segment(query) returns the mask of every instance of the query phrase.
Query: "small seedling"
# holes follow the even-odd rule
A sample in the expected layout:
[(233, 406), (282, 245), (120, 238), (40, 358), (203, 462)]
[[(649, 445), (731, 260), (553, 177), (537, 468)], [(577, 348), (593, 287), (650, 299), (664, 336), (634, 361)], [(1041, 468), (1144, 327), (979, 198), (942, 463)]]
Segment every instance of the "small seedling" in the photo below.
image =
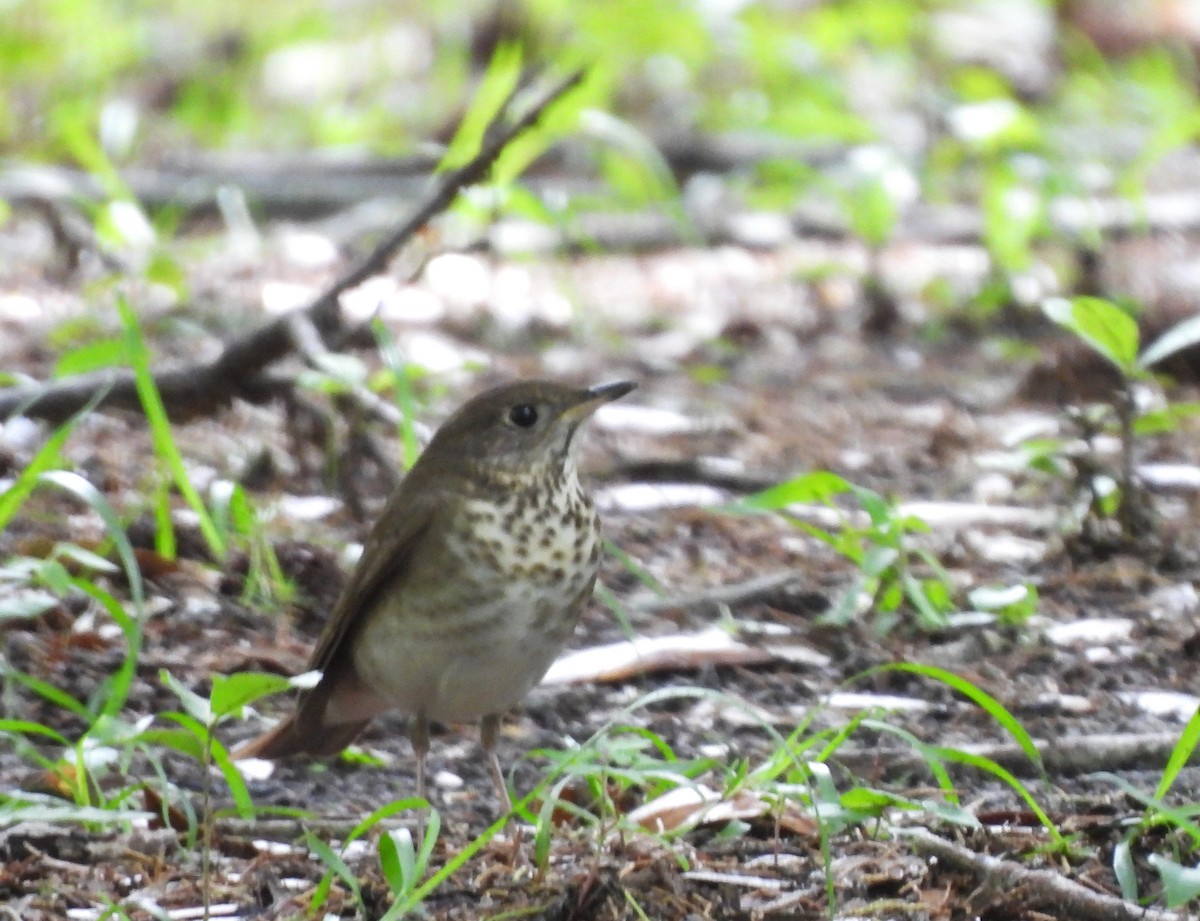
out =
[[(126, 734), (119, 718), (130, 693), (142, 644), (142, 624), (145, 612), (143, 583), (133, 549), (114, 509), (94, 486), (78, 474), (62, 470), (39, 470), (49, 456), (45, 446), (32, 464), (0, 499), (0, 516), (12, 516), (37, 485), (50, 485), (85, 503), (103, 522), (119, 565), (91, 551), (69, 544), (58, 544), (45, 560), (15, 560), (5, 568), (5, 576), (23, 578), (36, 593), (29, 599), (36, 604), (52, 598), (86, 598), (96, 612), (106, 614), (119, 628), (125, 644), (119, 667), (96, 686), (86, 702), (47, 681), (6, 666), (1, 671), (6, 681), (26, 688), (81, 720), (85, 728), (76, 741), (70, 743), (62, 734), (28, 721), (7, 721), (7, 730), (23, 740), (30, 735), (47, 737), (62, 742), (67, 755), (57, 761), (44, 758), (30, 747), (26, 753), (44, 766), (61, 792), (81, 807), (104, 802), (95, 772), (110, 765), (116, 739)], [(103, 579), (119, 572), (129, 585), (131, 614), (103, 584)], [(121, 801), (125, 794), (117, 793), (115, 799)], [(72, 422), (59, 432), (69, 431)]]
[[(730, 508), (735, 511), (772, 511), (782, 515), (802, 530), (833, 549), (856, 567), (856, 577), (823, 618), (828, 624), (847, 625), (864, 606), (876, 612), (875, 629), (884, 634), (896, 627), (906, 610), (915, 615), (917, 627), (929, 630), (945, 628), (948, 614), (953, 608), (952, 588), (949, 576), (930, 552), (913, 546), (912, 535), (928, 531), (928, 526), (916, 516), (903, 514), (895, 504), (871, 490), (855, 485), (832, 473), (817, 470), (745, 498)], [(846, 514), (840, 529), (828, 530), (803, 519), (788, 506), (816, 502), (836, 509), (833, 499), (841, 495), (853, 496), (868, 519), (864, 525)]]
[(201, 848), (204, 913), (207, 918), (211, 899), (211, 867), (213, 838), (212, 781), (210, 768), (215, 762), (229, 786), (238, 814), (247, 819), (255, 815), (255, 807), (241, 774), (230, 759), (228, 751), (216, 737), (215, 731), (220, 724), (231, 718), (241, 718), (247, 706), (257, 700), (308, 683), (308, 674), (291, 679), (272, 674), (246, 673), (213, 676), (211, 691), (207, 699), (193, 692), (166, 670), (161, 670), (160, 679), (179, 699), (183, 709), (160, 714), (160, 718), (179, 728), (157, 730), (149, 729), (142, 734), (140, 741), (147, 744), (164, 746), (199, 761), (203, 774), (201, 822), (203, 832)]
[(1115, 427), (1121, 446), (1119, 466), (1112, 472), (1097, 461), (1094, 450), (1071, 459), (1078, 487), (1089, 495), (1088, 511), (1102, 520), (1116, 521), (1120, 528), (1120, 540), (1138, 540), (1154, 531), (1151, 510), (1135, 470), (1136, 446), (1141, 435), (1172, 428), (1182, 417), (1195, 414), (1194, 406), (1181, 405), (1145, 415), (1139, 409), (1135, 386), (1154, 384), (1153, 366), (1184, 349), (1200, 343), (1200, 317), (1192, 317), (1172, 327), (1141, 353), (1136, 319), (1111, 301), (1090, 297), (1078, 297), (1070, 300), (1052, 299), (1042, 306), (1047, 316), (1070, 331), (1114, 366), (1119, 373), (1120, 387), (1109, 403), (1074, 411), (1070, 416), (1088, 444), (1101, 432)]
[(247, 492), (241, 485), (227, 480), (218, 480), (210, 491), (214, 521), (228, 546), (236, 542), (245, 546), (248, 557), (248, 566), (244, 585), (241, 595), (243, 602), (249, 602), (273, 609), (284, 608), (291, 602), (295, 594), (294, 584), (286, 576), (280, 564), (273, 545)]
[[(334, 877), (340, 879), (350, 892), (364, 914), (369, 913), (357, 876), (347, 863), (345, 855), (350, 845), (369, 833), (380, 830), (378, 855), (382, 872), (394, 895), (393, 909), (400, 905), (418, 906), (427, 893), (418, 891), (419, 882), (428, 874), (432, 853), (440, 833), (440, 815), (424, 799), (412, 797), (390, 802), (377, 809), (357, 824), (346, 837), (339, 850), (311, 832), (306, 832), (306, 844), (328, 869), (310, 899), (310, 911), (316, 913), (326, 903)], [(419, 849), (414, 845), (411, 834), (407, 829), (388, 830), (381, 827), (384, 821), (400, 813), (409, 811), (426, 811), (428, 815), (426, 830)], [(387, 917), (401, 917), (389, 911)]]
[(380, 837), (378, 850), (381, 869), (396, 900), (403, 902), (409, 900), (420, 882), (428, 873), (432, 853), (440, 834), (440, 814), (431, 808), (419, 849), (415, 846), (411, 832), (406, 828), (386, 832)]
[(1126, 778), (1107, 772), (1094, 775), (1112, 782), (1128, 799), (1143, 804), (1144, 810), (1141, 820), (1131, 825), (1114, 849), (1112, 861), (1114, 872), (1124, 897), (1131, 902), (1139, 902), (1140, 896), (1136, 863), (1138, 846), (1143, 836), (1149, 839), (1149, 846), (1161, 850), (1164, 831), (1174, 850), (1173, 857), (1166, 857), (1157, 851), (1144, 858), (1159, 874), (1168, 907), (1176, 908), (1200, 898), (1200, 867), (1184, 865), (1185, 857), (1195, 861), (1200, 853), (1200, 806), (1194, 803), (1173, 807), (1166, 802), (1168, 796), (1190, 762), (1200, 741), (1200, 709), (1189, 719), (1171, 753), (1155, 790), (1149, 794), (1130, 783)]

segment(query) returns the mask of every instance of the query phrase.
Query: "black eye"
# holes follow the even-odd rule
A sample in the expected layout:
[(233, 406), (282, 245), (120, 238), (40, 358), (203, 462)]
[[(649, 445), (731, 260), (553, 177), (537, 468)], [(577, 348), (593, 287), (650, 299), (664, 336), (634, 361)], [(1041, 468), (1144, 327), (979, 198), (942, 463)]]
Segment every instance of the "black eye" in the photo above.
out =
[(518, 427), (525, 428), (529, 428), (536, 424), (538, 420), (538, 414), (537, 410), (533, 405), (527, 404), (519, 404), (511, 408), (509, 415), (509, 420)]

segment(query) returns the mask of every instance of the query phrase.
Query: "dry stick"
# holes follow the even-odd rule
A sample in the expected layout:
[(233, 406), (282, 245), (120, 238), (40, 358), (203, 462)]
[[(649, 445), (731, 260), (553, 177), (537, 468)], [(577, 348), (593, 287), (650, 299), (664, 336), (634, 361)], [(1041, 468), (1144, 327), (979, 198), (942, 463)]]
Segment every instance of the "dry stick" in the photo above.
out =
[[(581, 83), (585, 72), (577, 69), (555, 83), (511, 123), (503, 124), (519, 89), (508, 98), (486, 130), (480, 151), (466, 164), (443, 175), (417, 210), (359, 263), (340, 277), (308, 306), (299, 310), (324, 338), (336, 335), (341, 329), (339, 295), (385, 270), (393, 255), (434, 217), (448, 208), (462, 189), (483, 179), (509, 142), (535, 124), (550, 105)], [(214, 361), (156, 373), (155, 380), (163, 399), (177, 420), (206, 414), (227, 403), (236, 395), (253, 395), (263, 369), (289, 354), (294, 346), (290, 313), (228, 344)], [(61, 382), (26, 385), (0, 390), (0, 420), (18, 414), (60, 423), (83, 407), (100, 389), (109, 388), (101, 404), (139, 411), (141, 406), (133, 372), (123, 369), (76, 376)]]
[[(361, 815), (334, 817), (308, 816), (302, 818), (280, 818), (262, 817), (250, 819), (228, 816), (217, 819), (215, 824), (218, 837), (218, 847), (228, 838), (250, 839), (284, 843), (296, 842), (310, 832), (322, 838), (344, 840), (361, 824)], [(387, 830), (398, 829), (407, 826), (407, 820), (393, 816), (379, 822), (377, 827)]]
[[(289, 327), (293, 343), (310, 367), (319, 370), (323, 360), (330, 353), (314, 324), (303, 311), (287, 315), (290, 321)], [(362, 414), (396, 427), (402, 420), (402, 415), (396, 406), (365, 387), (348, 380), (340, 380), (340, 385), (345, 388), (344, 395)]]
[[(754, 470), (743, 470), (735, 467), (722, 458), (701, 457), (670, 460), (647, 459), (623, 461), (606, 473), (613, 479), (637, 481), (698, 483), (725, 489), (749, 492), (768, 488), (788, 479), (792, 474), (786, 471)], [(708, 434), (702, 430), (696, 434)]]
[[(953, 868), (973, 874), (982, 886), (996, 893), (996, 903), (1010, 909), (1017, 903), (1031, 909), (1052, 912), (1054, 917), (1069, 918), (1079, 921), (1185, 921), (1186, 916), (1175, 912), (1145, 908), (1108, 894), (1095, 892), (1053, 871), (1029, 869), (1019, 863), (975, 852), (963, 846), (942, 838), (920, 827), (903, 832), (914, 844), (917, 851), (935, 858)], [(977, 904), (976, 910), (988, 907)]]
[(794, 570), (785, 570), (754, 577), (744, 581), (719, 585), (692, 592), (665, 597), (654, 596), (646, 594), (633, 597), (626, 602), (626, 607), (637, 613), (659, 613), (678, 609), (735, 607), (755, 602), (776, 600), (790, 590), (799, 588), (806, 583), (806, 577), (802, 572)]
[[(1179, 743), (1179, 733), (1164, 732), (1126, 735), (1106, 734), (1071, 736), (1032, 740), (1040, 755), (1045, 771), (1056, 776), (1075, 776), (1102, 771), (1113, 772), (1161, 768)], [(922, 754), (906, 749), (846, 747), (835, 752), (832, 758), (856, 773), (869, 773), (876, 777), (891, 778), (924, 770), (928, 764)], [(1040, 769), (1017, 743), (955, 745), (965, 753), (990, 759), (1018, 776), (1033, 777), (1040, 776)], [(1192, 764), (1200, 763), (1200, 750), (1194, 750), (1188, 761)]]
[[(415, 199), (423, 188), (419, 183), (437, 166), (438, 158), (424, 154), (389, 158), (349, 160), (317, 151), (269, 155), (239, 152), (176, 154), (165, 164), (134, 166), (122, 171), (122, 177), (137, 199), (151, 206), (170, 205), (187, 209), (211, 208), (213, 196), (222, 185), (240, 188), (271, 216), (309, 217), (315, 212), (348, 207), (379, 193), (395, 199)], [(817, 170), (841, 163), (849, 150), (846, 144), (806, 141), (754, 132), (713, 134), (668, 130), (658, 134), (651, 125), (650, 142), (659, 149), (674, 174), (681, 179), (698, 173), (725, 173), (741, 171), (768, 160), (802, 161)], [(0, 171), (0, 198), (22, 205), (40, 200), (51, 204), (102, 200), (105, 191), (89, 173), (61, 167), (7, 161)], [(561, 169), (571, 158), (547, 158), (547, 166)]]

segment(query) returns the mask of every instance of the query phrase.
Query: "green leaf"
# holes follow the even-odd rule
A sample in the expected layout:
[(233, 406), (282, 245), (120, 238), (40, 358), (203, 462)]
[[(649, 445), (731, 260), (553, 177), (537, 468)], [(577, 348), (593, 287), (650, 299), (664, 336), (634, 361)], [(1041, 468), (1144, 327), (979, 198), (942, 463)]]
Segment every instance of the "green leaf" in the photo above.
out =
[(949, 606), (949, 597), (944, 585), (936, 580), (920, 580), (906, 572), (901, 579), (904, 595), (917, 611), (920, 625), (923, 629), (932, 630), (944, 629), (947, 624), (945, 612)]
[(310, 831), (306, 831), (305, 837), (306, 845), (328, 868), (328, 872), (340, 878), (353, 894), (357, 902), (361, 903), (361, 890), (360, 885), (355, 875), (339, 854), (334, 851), (327, 843), (319, 838)]
[(126, 646), (120, 667), (105, 680), (93, 693), (93, 700), (104, 701), (97, 715), (114, 718), (124, 706), (136, 676), (136, 670), (142, 642), (141, 626), (138, 618), (129, 615), (120, 601), (113, 595), (86, 579), (73, 579), (73, 586), (100, 604), (122, 631)]
[(59, 744), (65, 746), (69, 744), (65, 737), (49, 727), (29, 721), (12, 719), (0, 719), (0, 734), (19, 733), (25, 735), (38, 735), (47, 737)]
[(60, 598), (68, 595), (74, 585), (74, 581), (66, 567), (57, 559), (49, 559), (42, 562), (36, 573), (39, 582)]
[(89, 725), (93, 719), (93, 714), (84, 704), (67, 692), (40, 678), (14, 669), (10, 666), (0, 663), (0, 673), (4, 679), (24, 686), (53, 704), (69, 711)]
[(166, 478), (160, 476), (154, 486), (153, 509), (155, 525), (155, 551), (166, 560), (174, 560), (177, 552), (177, 542), (172, 514), (170, 485)]
[(87, 405), (56, 430), (37, 452), (29, 464), (21, 472), (11, 486), (0, 495), (0, 531), (4, 530), (12, 518), (37, 485), (43, 475), (60, 462), (60, 451), (68, 438), (80, 421), (94, 408), (107, 392), (107, 388), (101, 388), (91, 399)]
[(412, 877), (416, 862), (415, 849), (411, 834), (408, 829), (387, 830), (379, 839), (378, 848), (379, 863), (384, 877), (393, 893), (405, 892), (412, 887), (406, 883)]
[(893, 806), (909, 806), (908, 801), (889, 793), (865, 787), (855, 787), (841, 794), (840, 803), (845, 809), (871, 816), (878, 816), (887, 808)]
[(213, 674), (210, 698), (211, 712), (218, 719), (231, 715), (240, 717), (244, 707), (264, 697), (290, 689), (292, 684), (290, 679), (279, 675), (251, 672), (241, 672), (228, 675)]
[(513, 197), (513, 190), (518, 188), (516, 181), (551, 145), (575, 132), (585, 107), (595, 96), (595, 83), (591, 78), (597, 69), (593, 66), (580, 84), (557, 100), (543, 112), (535, 124), (515, 138), (504, 148), (491, 171), (493, 182), (508, 187), (508, 198), (514, 205), (529, 209), (528, 194), (524, 194), (525, 202)]
[(1135, 904), (1138, 900), (1138, 890), (1137, 873), (1129, 841), (1123, 839), (1114, 847), (1112, 859), (1113, 870), (1121, 891), (1122, 897)]
[(1055, 844), (1060, 846), (1065, 842), (1058, 828), (1022, 782), (1012, 773), (990, 758), (961, 750), (943, 746), (930, 746), (944, 760), (974, 767), (992, 775), (1007, 785), (1021, 798), (1054, 840)]
[(659, 597), (666, 597), (668, 593), (666, 589), (654, 576), (649, 570), (619, 546), (606, 538), (603, 542), (604, 554), (613, 557), (644, 586)]
[(390, 802), (376, 809), (368, 816), (359, 822), (345, 839), (347, 844), (357, 839), (373, 828), (383, 820), (403, 811), (426, 809), (430, 807), (426, 799), (415, 797), (409, 797)]
[(1098, 780), (1105, 780), (1113, 784), (1124, 793), (1127, 798), (1142, 805), (1147, 813), (1142, 823), (1152, 823), (1159, 826), (1168, 826), (1187, 835), (1190, 839), (1190, 845), (1194, 849), (1200, 845), (1200, 825), (1193, 821), (1191, 815), (1194, 811), (1195, 806), (1173, 807), (1141, 789), (1136, 787), (1124, 778), (1109, 772), (1101, 771), (1090, 776)]
[[(427, 825), (420, 850), (417, 856), (417, 867), (419, 872), (423, 873), (428, 866), (435, 845), (440, 835), (441, 827), (440, 813), (435, 809), (430, 808), (428, 812), (427, 819)], [(412, 884), (416, 885), (417, 879), (413, 877)]]
[(54, 549), (54, 555), (56, 559), (70, 561), (85, 569), (109, 574), (119, 572), (119, 567), (104, 557), (77, 545), (68, 543), (59, 543)]
[(61, 357), (54, 369), (54, 376), (59, 378), (86, 373), (109, 367), (126, 364), (128, 355), (124, 339), (109, 339), (86, 344), (68, 352)]
[(230, 520), (238, 533), (247, 536), (253, 534), (258, 523), (257, 516), (245, 490), (240, 484), (234, 484), (229, 499)]
[(1200, 868), (1183, 866), (1158, 854), (1151, 854), (1147, 860), (1157, 870), (1162, 881), (1168, 907), (1173, 909), (1179, 907), (1200, 896)]
[(399, 433), (402, 449), (402, 467), (405, 471), (411, 468), (420, 454), (420, 446), (416, 430), (416, 416), (414, 382), (421, 370), (405, 359), (387, 325), (378, 316), (371, 320), (371, 328), (381, 355), (387, 367), (391, 372), (395, 402), (401, 414)]
[(8, 620), (22, 620), (33, 619), (38, 617), (58, 604), (57, 597), (46, 592), (34, 590), (22, 590), (0, 596), (0, 628), (4, 627), (4, 622)]
[(852, 232), (871, 248), (881, 247), (892, 234), (898, 217), (898, 206), (882, 179), (877, 176), (870, 176), (854, 189), (843, 192), (840, 198), (843, 210), (851, 226)]
[(256, 813), (256, 808), (241, 772), (231, 759), (227, 749), (216, 739), (210, 736), (208, 740), (212, 758), (225, 779), (239, 816), (246, 821), (253, 818)]
[(1139, 340), (1137, 324), (1133, 317), (1112, 302), (1096, 297), (1077, 297), (1070, 300), (1055, 298), (1046, 301), (1043, 306), (1044, 313), (1053, 321), (1075, 333), (1086, 343), (1128, 375), (1138, 369), (1137, 355)]
[[(884, 720), (863, 718), (860, 723), (864, 728), (873, 730), (880, 733), (893, 735), (905, 742), (924, 759), (926, 766), (934, 776), (942, 795), (948, 803), (959, 806), (960, 800), (943, 760), (935, 748), (923, 742), (909, 731)], [(978, 827), (979, 823), (973, 816), (968, 824)]]
[[(995, 719), (1022, 749), (1033, 764), (1042, 769), (1041, 755), (1029, 734), (1004, 706), (989, 694), (967, 680), (947, 670), (931, 665), (903, 662), (879, 666), (879, 671), (901, 671), (930, 678), (945, 684), (969, 699)], [(870, 674), (877, 669), (872, 669), (864, 674)]]
[(1181, 734), (1172, 751), (1154, 794), (1155, 800), (1163, 800), (1183, 769), (1188, 763), (1200, 739), (1200, 707), (1192, 715)]
[(523, 55), (520, 46), (512, 43), (503, 43), (498, 46), (467, 111), (438, 168), (439, 172), (456, 169), (464, 165), (477, 155), (483, 143), (486, 130), (516, 86), (520, 77)]
[(187, 292), (187, 277), (186, 272), (180, 262), (165, 252), (158, 252), (153, 255), (144, 272), (146, 280), (160, 284), (170, 289), (180, 300), (185, 299)]
[(191, 690), (163, 668), (160, 672), (160, 679), (179, 699), (186, 713), (198, 722), (206, 726), (211, 725), (213, 714), (209, 701)]
[(981, 203), (984, 220), (984, 241), (988, 251), (1001, 273), (1009, 276), (1025, 270), (1032, 260), (1032, 244), (1044, 219), (1045, 202), (1038, 191), (1029, 187), (1018, 175), (1010, 162), (999, 162), (986, 173)]
[(614, 189), (625, 193), (625, 199), (641, 206), (653, 202), (672, 201), (678, 198), (679, 190), (671, 167), (651, 138), (635, 125), (608, 112), (596, 109), (589, 109), (581, 113), (579, 134), (608, 147), (601, 164), (605, 178)]
[(103, 494), (85, 478), (71, 471), (52, 470), (39, 475), (39, 481), (51, 484), (79, 498), (93, 509), (102, 519), (109, 535), (115, 545), (130, 588), (130, 593), (139, 621), (144, 609), (144, 587), (139, 566), (132, 546), (117, 514)]
[[(197, 762), (203, 762), (205, 747), (202, 727), (200, 737), (192, 728), (179, 728), (177, 729), (151, 729), (142, 734), (141, 741), (151, 746), (168, 748), (180, 753)], [(170, 718), (170, 713), (163, 716)]]
[(895, 508), (883, 496), (868, 488), (855, 485), (851, 485), (851, 489), (859, 503), (870, 519), (873, 525), (877, 526), (893, 524), (897, 516)]
[(827, 471), (812, 471), (770, 488), (743, 498), (734, 504), (736, 509), (759, 510), (777, 510), (793, 504), (827, 502), (837, 495), (850, 492), (852, 488), (848, 481), (837, 475)]
[(1159, 409), (1143, 412), (1134, 420), (1133, 429), (1135, 436), (1145, 436), (1173, 433), (1178, 430), (1180, 421), (1200, 414), (1200, 402), (1189, 401), (1170, 404)]
[(859, 566), (865, 576), (877, 578), (882, 577), (895, 567), (900, 558), (900, 552), (894, 546), (872, 546), (866, 553)]

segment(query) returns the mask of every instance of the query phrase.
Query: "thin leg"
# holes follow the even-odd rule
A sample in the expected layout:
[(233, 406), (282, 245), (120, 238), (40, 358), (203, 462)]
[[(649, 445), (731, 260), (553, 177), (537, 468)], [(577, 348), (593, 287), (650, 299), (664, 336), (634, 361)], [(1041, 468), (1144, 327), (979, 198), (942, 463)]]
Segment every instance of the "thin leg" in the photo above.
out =
[(496, 752), (496, 746), (500, 725), (500, 716), (496, 714), (490, 714), (482, 718), (480, 731), (481, 739), (481, 745), (488, 759), (492, 781), (498, 797), (506, 814), (512, 812), (513, 804), (506, 783), (501, 765)]
[[(409, 734), (414, 753), (416, 765), (417, 793), (418, 798), (426, 799), (426, 762), (429, 749), (429, 726), (428, 719), (420, 714), (415, 714), (410, 721)], [(419, 850), (422, 845), (426, 822), (426, 810), (422, 809), (418, 817), (416, 833), (416, 845)]]
[(482, 717), (480, 731), (481, 745), (487, 757), (494, 787), (512, 831), (512, 843), (505, 856), (510, 864), (515, 866), (520, 859), (522, 848), (522, 838), (520, 826), (511, 824), (513, 806), (499, 759), (496, 753), (496, 746), (501, 720), (500, 714), (490, 714)]

